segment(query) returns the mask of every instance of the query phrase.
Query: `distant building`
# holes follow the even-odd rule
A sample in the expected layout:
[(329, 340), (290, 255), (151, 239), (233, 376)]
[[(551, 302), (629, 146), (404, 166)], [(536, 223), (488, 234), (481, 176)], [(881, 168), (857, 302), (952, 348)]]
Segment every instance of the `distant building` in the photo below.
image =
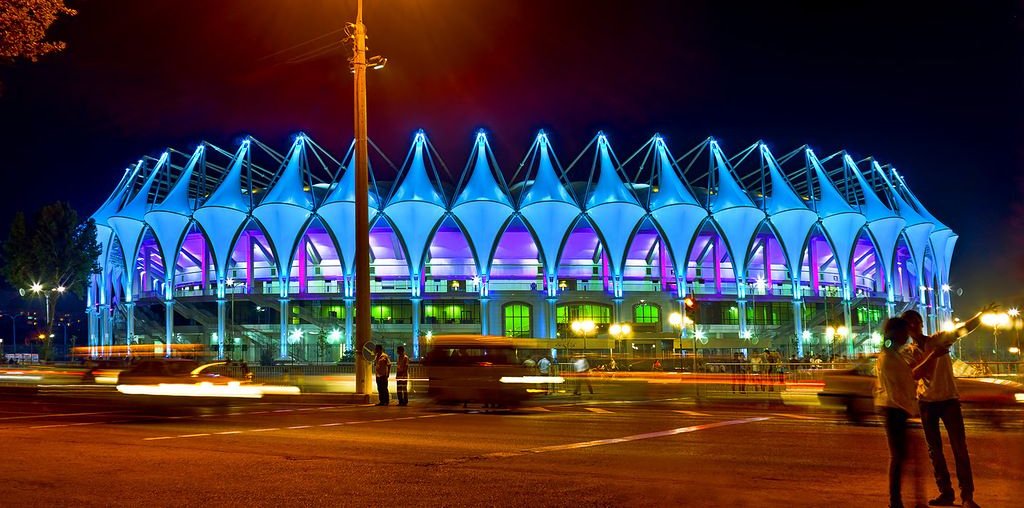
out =
[[(511, 181), (500, 171), (483, 132), (478, 135), (463, 173), (446, 177), (425, 135), (419, 133), (393, 182), (383, 182), (383, 158), (372, 159), (377, 180), (370, 183), (374, 341), (408, 344), (414, 356), (423, 356), (431, 335), (473, 333), (552, 339), (552, 345), (583, 347), (570, 323), (588, 319), (597, 325), (587, 338), (587, 349), (649, 355), (689, 349), (696, 334), (701, 354), (727, 354), (736, 349), (772, 347), (789, 354), (853, 354), (877, 349), (876, 328), (886, 315), (918, 307), (932, 330), (951, 317), (948, 282), (950, 261), (957, 235), (932, 216), (894, 170), (871, 159), (856, 161), (843, 151), (822, 159), (804, 147), (778, 159), (760, 142), (729, 158), (714, 140), (705, 140), (677, 162), (660, 137), (654, 137), (622, 166), (602, 134), (594, 139), (571, 172), (588, 178), (569, 182), (545, 134), (538, 135)], [(263, 357), (335, 361), (353, 342), (354, 173), (351, 154), (340, 164), (307, 136), (300, 135), (283, 155), (254, 140), (246, 140), (232, 153), (204, 143), (190, 155), (172, 151), (130, 167), (107, 201), (94, 213), (103, 246), (102, 273), (93, 279), (88, 300), (89, 344), (97, 355), (133, 336), (137, 348), (161, 354), (164, 344), (255, 361)], [(631, 334), (610, 337), (609, 326), (630, 323)]]

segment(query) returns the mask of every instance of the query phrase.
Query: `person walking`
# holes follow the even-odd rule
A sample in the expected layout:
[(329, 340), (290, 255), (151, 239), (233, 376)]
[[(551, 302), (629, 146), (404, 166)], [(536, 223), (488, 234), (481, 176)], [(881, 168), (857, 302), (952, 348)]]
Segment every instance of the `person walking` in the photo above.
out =
[(588, 373), (590, 369), (589, 364), (585, 356), (580, 356), (574, 363), (574, 368), (576, 376), (574, 395), (577, 396), (581, 395), (582, 383), (585, 382), (591, 396), (594, 392)]
[(949, 347), (962, 337), (977, 328), (981, 322), (981, 315), (997, 307), (990, 305), (956, 329), (927, 336), (923, 330), (923, 317), (917, 312), (910, 309), (901, 315), (908, 323), (913, 343), (908, 349), (908, 354), (917, 361), (929, 354), (938, 353), (933, 368), (924, 374), (917, 388), (917, 393), (922, 423), (934, 476), (940, 495), (928, 502), (932, 506), (954, 506), (955, 497), (949, 472), (943, 452), (943, 446), (939, 425), (940, 419), (945, 427), (954, 457), (956, 473), (960, 489), (962, 503), (965, 508), (975, 508), (973, 475), (966, 440), (965, 427), (954, 376), (952, 360), (948, 353)]
[(390, 358), (384, 352), (381, 345), (375, 345), (375, 351), (374, 370), (376, 383), (379, 399), (377, 406), (388, 406), (390, 400), (388, 383), (391, 366)]
[(396, 370), (396, 389), (399, 406), (408, 406), (408, 381), (409, 359), (405, 352), (404, 346), (397, 347)]
[[(551, 361), (546, 357), (548, 356), (543, 356), (537, 363), (537, 367), (539, 375), (543, 377), (547, 377), (551, 375)], [(546, 395), (552, 391), (552, 384), (546, 381), (543, 385), (545, 389)]]
[(928, 354), (915, 363), (915, 358), (906, 355), (903, 349), (910, 337), (910, 327), (907, 321), (899, 317), (887, 319), (883, 326), (884, 339), (883, 346), (876, 365), (877, 377), (874, 392), (874, 403), (883, 417), (885, 430), (890, 456), (888, 474), (889, 508), (902, 508), (901, 489), (901, 475), (911, 456), (910, 452), (907, 419), (918, 415), (919, 407), (916, 400), (917, 380), (924, 376), (925, 372), (934, 366), (934, 359), (939, 355), (938, 351)]

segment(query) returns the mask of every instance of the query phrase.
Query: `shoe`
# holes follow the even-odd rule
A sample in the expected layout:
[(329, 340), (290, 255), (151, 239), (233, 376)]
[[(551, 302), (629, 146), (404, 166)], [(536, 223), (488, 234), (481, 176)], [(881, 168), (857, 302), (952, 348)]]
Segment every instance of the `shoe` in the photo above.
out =
[(955, 506), (955, 495), (951, 492), (949, 492), (940, 494), (938, 497), (928, 501), (928, 506)]
[(975, 503), (973, 499), (963, 499), (962, 502), (962, 507), (965, 508), (980, 508), (978, 504), (976, 503)]

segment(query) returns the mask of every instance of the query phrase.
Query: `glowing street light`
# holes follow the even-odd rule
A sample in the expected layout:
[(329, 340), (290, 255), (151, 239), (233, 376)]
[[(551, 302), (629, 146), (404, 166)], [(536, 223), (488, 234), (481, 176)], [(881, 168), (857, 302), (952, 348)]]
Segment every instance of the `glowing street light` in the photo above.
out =
[(1000, 328), (1009, 328), (1012, 322), (1012, 319), (1009, 312), (991, 312), (982, 314), (981, 319), (981, 324), (993, 328), (993, 347), (992, 352), (994, 361), (998, 346), (998, 335)]
[(582, 335), (584, 343), (583, 344), (583, 350), (586, 351), (587, 347), (586, 341), (588, 334), (593, 332), (596, 328), (595, 321), (588, 319), (582, 320), (574, 320), (570, 325), (572, 331), (577, 335)]

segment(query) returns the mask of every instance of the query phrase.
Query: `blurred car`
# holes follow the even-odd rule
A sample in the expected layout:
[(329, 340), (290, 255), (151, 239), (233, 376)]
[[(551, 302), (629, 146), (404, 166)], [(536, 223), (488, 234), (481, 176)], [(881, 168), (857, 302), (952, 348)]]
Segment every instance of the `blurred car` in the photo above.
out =
[(172, 358), (163, 359), (148, 359), (140, 361), (119, 375), (117, 390), (127, 395), (165, 396), (172, 397), (250, 398), (260, 398), (266, 395), (297, 395), (301, 391), (295, 386), (273, 386), (254, 383), (250, 380), (246, 369), (240, 370), (236, 365), (221, 361), (199, 365), (195, 360)]
[[(1024, 419), (1024, 385), (1010, 380), (987, 377), (955, 377), (956, 385), (964, 411), (975, 415), (997, 426), (1008, 421)], [(860, 422), (867, 416), (875, 413), (874, 400), (874, 388), (877, 375), (875, 370), (876, 358), (872, 357), (858, 363), (851, 369), (842, 369), (826, 371), (823, 375), (824, 387), (817, 397), (822, 407), (843, 411), (851, 422)]]
[(538, 377), (536, 369), (524, 366), (518, 357), (516, 345), (509, 339), (501, 337), (461, 335), (455, 336), (434, 337), (431, 351), (423, 360), (428, 380), (428, 394), (437, 404), (464, 404), (477, 403), (495, 407), (517, 407), (534, 393), (543, 390), (548, 383), (563, 382), (560, 377)]
[(105, 360), (90, 360), (85, 363), (86, 371), (82, 374), (81, 382), (88, 384), (117, 384), (119, 374), (127, 368), (129, 364), (126, 361), (118, 359), (107, 359)]

